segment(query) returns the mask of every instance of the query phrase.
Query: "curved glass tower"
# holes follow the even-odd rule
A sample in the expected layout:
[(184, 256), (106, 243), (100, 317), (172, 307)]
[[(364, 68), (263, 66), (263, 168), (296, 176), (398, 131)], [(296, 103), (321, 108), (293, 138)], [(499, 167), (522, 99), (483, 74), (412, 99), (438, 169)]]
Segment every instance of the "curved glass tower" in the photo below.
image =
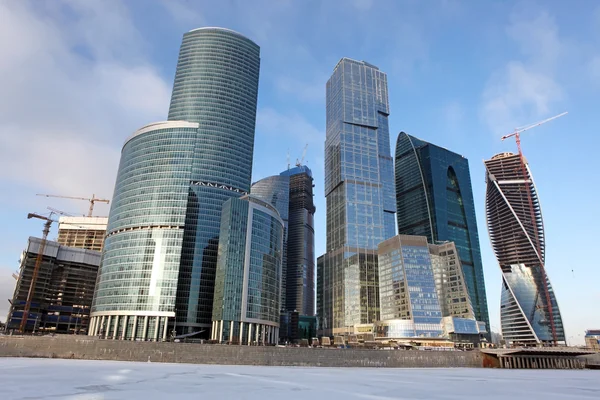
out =
[(399, 234), (426, 236), (431, 244), (447, 241), (454, 242), (458, 252), (465, 281), (476, 319), (485, 323), (489, 328), (489, 319), (482, 262), (468, 160), (460, 155), (402, 132), (397, 137), (395, 157), (395, 170), (397, 221)]
[(124, 144), (111, 206), (101, 266), (99, 270), (93, 302), (89, 334), (118, 339), (161, 339), (167, 336), (167, 322), (175, 316), (175, 301), (188, 198), (189, 182), (193, 179), (191, 168), (195, 155), (198, 123), (171, 121), (151, 124), (136, 131)]
[(518, 155), (510, 153), (501, 153), (484, 162), (487, 170), (486, 213), (489, 234), (494, 252), (502, 270), (501, 319), (502, 334), (505, 339), (514, 344), (528, 345), (565, 343), (565, 334), (561, 316), (554, 292), (544, 268), (545, 260), (545, 249), (544, 230), (540, 204), (531, 172), (525, 159)]
[(179, 56), (168, 118), (168, 122), (153, 123), (137, 131), (124, 145), (110, 214), (106, 241), (94, 301), (92, 319), (96, 325), (90, 333), (118, 339), (162, 340), (176, 328), (178, 334), (198, 332), (208, 339), (212, 321), (213, 295), (222, 206), (226, 200), (246, 194), (250, 190), (260, 61), (259, 46), (247, 38), (231, 30), (219, 28), (199, 28), (184, 34)]
[(183, 245), (177, 292), (177, 330), (183, 334), (211, 327), (214, 284), (222, 204), (231, 197), (237, 197), (250, 191), (260, 62), (259, 46), (237, 32), (220, 28), (199, 28), (184, 34), (179, 56), (169, 112), (168, 120), (183, 120), (198, 123), (198, 134), (194, 152), (194, 161), (191, 166), (194, 179), (188, 186), (188, 198)]
[(264, 178), (252, 184), (251, 189), (252, 196), (267, 202), (271, 205), (276, 208), (284, 224), (283, 241), (282, 279), (281, 292), (281, 299), (280, 303), (282, 310), (285, 309), (287, 284), (286, 279), (287, 275), (286, 271), (287, 263), (287, 250), (288, 228), (289, 199), (290, 189), (290, 179), (286, 176), (277, 175)]
[(251, 195), (239, 199), (233, 198), (224, 203), (223, 209), (215, 286), (212, 333), (211, 339), (221, 342), (248, 344), (255, 342), (276, 344), (278, 340), (284, 226), (277, 210), (270, 204)]

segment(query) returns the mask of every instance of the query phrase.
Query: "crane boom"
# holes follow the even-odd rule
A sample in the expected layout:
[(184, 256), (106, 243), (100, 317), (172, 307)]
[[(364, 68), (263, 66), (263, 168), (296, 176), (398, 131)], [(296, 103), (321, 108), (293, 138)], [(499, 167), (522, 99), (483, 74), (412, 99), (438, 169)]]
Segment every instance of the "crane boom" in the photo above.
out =
[[(38, 251), (35, 262), (30, 285), (27, 296), (20, 325), (20, 332), (25, 333), (26, 326), (31, 304), (35, 290), (37, 279), (43, 258), (45, 248), (51, 224), (55, 222), (52, 218), (52, 212), (48, 218), (34, 213), (29, 213), (27, 216), (28, 219), (35, 218), (40, 219), (45, 221), (42, 239)], [(34, 325), (34, 331), (35, 329), (35, 323)]]
[(94, 193), (91, 198), (78, 197), (68, 196), (57, 195), (41, 194), (37, 194), (37, 196), (60, 198), (79, 200), (85, 200), (90, 202), (90, 205), (88, 213), (88, 217), (91, 217), (93, 213), (94, 205), (96, 202), (100, 202), (108, 204), (110, 203), (110, 200), (106, 199), (96, 198)]
[(309, 143), (307, 143), (304, 148), (302, 154), (301, 158), (296, 160), (296, 166), (300, 167), (303, 163), (306, 155), (308, 144)]
[(553, 120), (568, 114), (568, 112), (564, 112), (560, 114), (536, 123), (519, 128), (516, 128), (514, 132), (503, 136), (501, 139), (502, 140), (515, 136), (523, 132), (533, 128), (541, 125), (545, 123)]

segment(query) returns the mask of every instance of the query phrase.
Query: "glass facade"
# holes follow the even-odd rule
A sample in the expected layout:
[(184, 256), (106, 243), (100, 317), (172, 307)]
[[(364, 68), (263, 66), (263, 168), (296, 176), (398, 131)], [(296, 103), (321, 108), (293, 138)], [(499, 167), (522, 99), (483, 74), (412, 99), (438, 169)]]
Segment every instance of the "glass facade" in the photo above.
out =
[(469, 296), (456, 247), (453, 242), (450, 242), (437, 245), (429, 244), (429, 248), (439, 301), (442, 311), (443, 317), (456, 317), (475, 320), (472, 304)]
[[(151, 124), (140, 129), (128, 139), (123, 148), (109, 218), (101, 265), (98, 275), (91, 315), (98, 321), (98, 332), (113, 333), (112, 329), (122, 330), (127, 321), (126, 316), (154, 317), (164, 324), (167, 317), (174, 317), (175, 302), (186, 213), (189, 183), (193, 178), (191, 168), (197, 136), (198, 124), (178, 121)], [(124, 338), (131, 339), (135, 332), (126, 328)]]
[(286, 298), (285, 309), (289, 311), (298, 311), (301, 316), (314, 316), (315, 312), (314, 298), (315, 294), (315, 246), (314, 215), (316, 211), (313, 196), (313, 182), (312, 171), (306, 166), (301, 165), (282, 172), (281, 176), (289, 176), (290, 183), (289, 202), (289, 216), (287, 249), (286, 286)]
[(251, 195), (239, 199), (233, 198), (226, 201), (223, 207), (214, 294), (212, 333), (211, 338), (219, 342), (241, 343), (246, 344), (253, 342), (277, 343), (280, 313), (280, 297), (282, 270), (284, 224), (275, 208), (269, 204)]
[(326, 87), (325, 189), (327, 213), (327, 252), (318, 263), (320, 281), (318, 311), (321, 333), (330, 336), (337, 333), (352, 332), (352, 326), (358, 323), (371, 323), (379, 318), (378, 274), (377, 269), (377, 244), (395, 235), (394, 216), (395, 210), (393, 186), (393, 161), (390, 154), (388, 121), (389, 109), (386, 74), (369, 63), (343, 58), (337, 65)]
[(455, 153), (401, 132), (397, 139), (395, 158), (395, 176), (398, 234), (426, 236), (431, 244), (446, 241), (454, 242), (461, 262), (462, 270), (476, 319), (489, 325), (489, 319), (483, 270), (468, 160)]
[(510, 343), (528, 345), (542, 344), (553, 345), (566, 343), (564, 327), (555, 294), (545, 271), (545, 238), (540, 204), (531, 172), (525, 159), (511, 153), (501, 153), (484, 162), (487, 170), (486, 205), (486, 214), (489, 233), (493, 249), (501, 269), (503, 277), (501, 299), (501, 324), (503, 337)]
[(198, 132), (191, 169), (193, 180), (187, 184), (187, 206), (176, 300), (177, 318), (177, 330), (181, 333), (193, 332), (201, 328), (210, 328), (212, 321), (212, 307), (222, 204), (231, 197), (238, 197), (250, 191), (260, 60), (260, 49), (253, 41), (233, 31), (220, 28), (201, 28), (190, 31), (184, 35), (179, 55), (168, 119), (190, 121), (198, 124)]
[(278, 175), (264, 178), (252, 184), (251, 189), (252, 196), (259, 198), (267, 202), (277, 209), (284, 223), (284, 233), (283, 237), (284, 245), (283, 251), (282, 270), (281, 304), (282, 310), (285, 309), (286, 297), (286, 290), (287, 286), (286, 279), (288, 231), (289, 196), (290, 194), (290, 180), (288, 176), (282, 176)]
[(429, 248), (425, 237), (399, 235), (380, 243), (379, 248), (379, 269), (381, 320), (391, 320), (395, 319), (412, 320), (414, 324), (414, 333), (408, 336), (427, 337), (438, 337), (442, 335), (441, 323), (442, 313), (435, 282)]

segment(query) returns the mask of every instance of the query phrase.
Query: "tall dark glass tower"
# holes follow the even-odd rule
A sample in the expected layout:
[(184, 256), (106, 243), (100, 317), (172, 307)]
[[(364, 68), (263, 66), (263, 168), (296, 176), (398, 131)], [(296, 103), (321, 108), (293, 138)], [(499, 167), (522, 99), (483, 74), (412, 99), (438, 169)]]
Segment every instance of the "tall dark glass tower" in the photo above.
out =
[(204, 331), (203, 336), (208, 338), (212, 322), (213, 296), (222, 207), (226, 200), (246, 194), (250, 188), (259, 74), (259, 48), (255, 43), (236, 32), (220, 28), (199, 28), (186, 33), (180, 50), (168, 120), (148, 125), (135, 132), (123, 147), (108, 224), (107, 234), (92, 307), (93, 332), (101, 332), (104, 337), (135, 340), (164, 340), (176, 326), (178, 333)]
[(313, 198), (313, 182), (312, 171), (306, 166), (300, 165), (285, 171), (280, 175), (289, 177), (289, 200), (287, 253), (286, 284), (286, 298), (285, 309), (289, 311), (298, 311), (301, 315), (314, 316), (315, 310), (314, 302), (315, 290), (315, 264), (314, 215), (316, 211)]
[(458, 251), (464, 276), (476, 319), (485, 322), (489, 330), (489, 319), (482, 263), (468, 160), (460, 155), (402, 132), (397, 139), (395, 158), (395, 174), (398, 234), (427, 236), (429, 243), (448, 241), (454, 242)]
[(211, 327), (214, 284), (222, 204), (230, 197), (237, 197), (250, 191), (260, 62), (259, 46), (237, 32), (220, 28), (199, 28), (186, 33), (183, 38), (178, 61), (168, 119), (199, 123), (197, 140), (194, 151), (194, 161), (190, 166), (194, 180), (189, 184), (185, 226), (177, 292), (177, 328), (181, 333)]
[(395, 235), (393, 179), (393, 160), (390, 154), (388, 119), (389, 109), (386, 74), (367, 62), (343, 58), (336, 66), (326, 88), (325, 190), (327, 213), (327, 253), (318, 259), (318, 290), (317, 299), (321, 333), (326, 336), (351, 331), (354, 325), (375, 322), (379, 317), (377, 247), (380, 242)]
[(556, 297), (544, 268), (545, 260), (545, 236), (540, 204), (533, 178), (526, 160), (519, 155), (508, 153), (501, 153), (484, 162), (487, 170), (486, 209), (487, 224), (492, 246), (502, 272), (501, 315), (501, 324), (503, 337), (512, 344), (534, 345), (541, 344), (550, 345), (565, 344), (565, 332)]
[(314, 231), (314, 215), (316, 210), (313, 199), (313, 179), (311, 170), (306, 166), (300, 165), (282, 172), (280, 175), (267, 177), (256, 182), (252, 185), (251, 191), (252, 195), (270, 203), (278, 210), (284, 222), (285, 227), (284, 242), (284, 275), (282, 281), (282, 311), (297, 311), (301, 315), (314, 316), (315, 276)]

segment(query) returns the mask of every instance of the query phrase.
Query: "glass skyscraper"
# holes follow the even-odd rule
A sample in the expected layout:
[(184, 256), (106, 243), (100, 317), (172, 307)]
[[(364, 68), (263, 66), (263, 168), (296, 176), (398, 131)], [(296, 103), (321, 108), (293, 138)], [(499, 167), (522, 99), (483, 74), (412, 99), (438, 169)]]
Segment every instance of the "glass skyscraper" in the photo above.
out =
[(168, 119), (189, 121), (199, 124), (193, 162), (190, 166), (194, 179), (189, 184), (185, 226), (177, 292), (177, 329), (183, 333), (211, 327), (212, 305), (222, 204), (231, 197), (237, 197), (250, 191), (254, 142), (260, 59), (260, 47), (247, 38), (234, 31), (220, 28), (201, 28), (190, 31), (184, 35), (179, 55)]
[(283, 242), (282, 275), (281, 300), (280, 304), (283, 311), (285, 307), (286, 297), (286, 290), (287, 286), (286, 281), (288, 225), (289, 201), (289, 176), (276, 175), (264, 178), (252, 184), (251, 189), (252, 196), (261, 199), (276, 208), (284, 224)]
[(336, 66), (326, 88), (325, 190), (327, 213), (327, 236), (326, 253), (318, 259), (318, 290), (317, 299), (321, 333), (328, 336), (351, 331), (354, 324), (371, 323), (379, 319), (379, 305), (377, 255), (377, 247), (380, 242), (395, 235), (395, 209), (393, 185), (393, 162), (390, 152), (388, 120), (389, 110), (386, 74), (367, 62), (343, 58)]
[(555, 294), (545, 271), (545, 242), (544, 229), (540, 203), (534, 181), (526, 160), (519, 155), (508, 153), (501, 153), (484, 162), (487, 170), (486, 207), (487, 224), (492, 246), (502, 272), (501, 315), (501, 326), (504, 339), (513, 344), (530, 345), (544, 344), (549, 345), (565, 344), (566, 337), (562, 320)]
[(454, 242), (459, 254), (464, 276), (476, 319), (489, 325), (489, 319), (478, 233), (468, 160), (460, 155), (402, 132), (397, 139), (395, 158), (395, 175), (398, 234), (426, 236), (430, 243), (449, 241)]
[(313, 180), (311, 171), (307, 166), (299, 165), (283, 172), (279, 175), (267, 177), (254, 183), (251, 188), (251, 194), (272, 204), (279, 212), (284, 222), (286, 229), (284, 237), (284, 275), (282, 281), (282, 310), (289, 311), (298, 311), (301, 315), (314, 316), (314, 283), (315, 279), (314, 230), (314, 218), (315, 208), (313, 198)]
[(250, 188), (260, 60), (258, 45), (232, 30), (217, 28), (201, 28), (185, 33), (179, 55), (168, 120), (143, 127), (128, 139), (123, 148), (108, 224), (107, 236), (92, 309), (92, 323), (102, 324), (102, 332), (117, 332), (112, 337), (126, 339), (163, 340), (176, 325), (179, 334), (203, 331), (206, 338), (212, 325), (213, 295), (222, 206), (226, 200), (246, 194)]
[(278, 340), (280, 309), (280, 295), (282, 271), (283, 240), (284, 224), (277, 210), (270, 204), (251, 195), (240, 198), (232, 198), (225, 202), (222, 215), (218, 258), (214, 293), (212, 339), (221, 342), (248, 344), (255, 342), (276, 344)]

